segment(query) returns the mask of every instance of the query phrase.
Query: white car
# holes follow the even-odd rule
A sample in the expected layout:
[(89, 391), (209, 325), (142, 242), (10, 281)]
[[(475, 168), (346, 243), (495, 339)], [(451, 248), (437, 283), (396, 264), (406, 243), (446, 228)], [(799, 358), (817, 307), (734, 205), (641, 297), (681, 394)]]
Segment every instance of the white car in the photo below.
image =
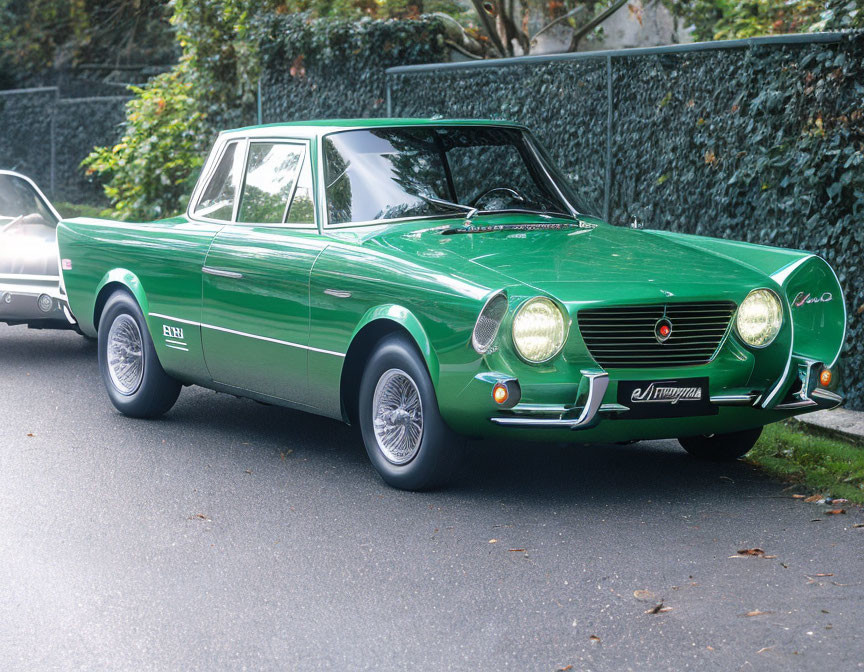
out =
[(34, 182), (25, 176), (12, 171), (0, 170), (0, 321), (11, 325), (25, 324), (32, 328), (76, 328), (77, 324), (69, 310), (60, 279), (56, 234), (56, 227), (61, 217)]

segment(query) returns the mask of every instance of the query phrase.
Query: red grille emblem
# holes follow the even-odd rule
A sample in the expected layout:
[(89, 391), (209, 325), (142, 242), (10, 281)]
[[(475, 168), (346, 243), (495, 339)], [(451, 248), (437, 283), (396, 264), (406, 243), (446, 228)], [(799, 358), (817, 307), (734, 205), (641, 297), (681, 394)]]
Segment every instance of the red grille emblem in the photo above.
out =
[(659, 343), (663, 343), (669, 339), (672, 333), (672, 323), (668, 318), (664, 317), (655, 323), (654, 331), (655, 337)]

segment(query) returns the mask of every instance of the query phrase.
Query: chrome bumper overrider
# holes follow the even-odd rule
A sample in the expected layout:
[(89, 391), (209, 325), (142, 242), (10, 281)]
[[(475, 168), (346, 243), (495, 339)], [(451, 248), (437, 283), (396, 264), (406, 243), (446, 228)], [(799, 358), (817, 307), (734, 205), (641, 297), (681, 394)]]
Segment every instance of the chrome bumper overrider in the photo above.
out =
[[(588, 382), (587, 398), (577, 417), (567, 418), (566, 414), (572, 410), (562, 406), (549, 406), (526, 404), (519, 404), (511, 410), (516, 413), (558, 413), (561, 417), (530, 417), (530, 415), (499, 417), (490, 418), (492, 422), (499, 425), (536, 428), (540, 427), (578, 430), (587, 428), (596, 424), (596, 416), (603, 406), (602, 401), (609, 384), (609, 375), (604, 372), (588, 371), (583, 373)], [(616, 404), (608, 404), (614, 411), (627, 410), (622, 406)]]

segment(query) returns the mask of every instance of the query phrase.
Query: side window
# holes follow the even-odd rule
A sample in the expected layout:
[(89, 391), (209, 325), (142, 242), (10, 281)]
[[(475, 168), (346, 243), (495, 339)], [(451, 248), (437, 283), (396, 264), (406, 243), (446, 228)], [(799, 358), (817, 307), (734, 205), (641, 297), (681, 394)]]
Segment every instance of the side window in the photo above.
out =
[(311, 164), (309, 156), (307, 155), (299, 176), (296, 190), (285, 221), (294, 224), (314, 224), (315, 221)]
[(223, 221), (230, 221), (232, 216), (240, 168), (239, 164), (242, 159), (242, 153), (239, 149), (240, 142), (232, 142), (227, 146), (194, 211), (195, 215)]
[(250, 146), (243, 190), (238, 217), (238, 222), (255, 223), (282, 223), (296, 182), (298, 172), (306, 150), (303, 146), (295, 144), (252, 142)]

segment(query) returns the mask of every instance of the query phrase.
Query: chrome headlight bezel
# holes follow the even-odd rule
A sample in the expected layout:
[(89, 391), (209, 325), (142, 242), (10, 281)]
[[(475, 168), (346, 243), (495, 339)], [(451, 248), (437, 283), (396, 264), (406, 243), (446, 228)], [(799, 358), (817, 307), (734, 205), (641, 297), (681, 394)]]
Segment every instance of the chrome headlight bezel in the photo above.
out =
[[(762, 287), (751, 290), (739, 305), (735, 313), (734, 320), (734, 329), (737, 336), (747, 347), (755, 349), (763, 349), (771, 345), (776, 339), (782, 329), (785, 317), (784, 314), (783, 303), (777, 292), (772, 289), (766, 287)], [(776, 308), (777, 316), (776, 325), (770, 337), (767, 341), (760, 343), (754, 343), (747, 339), (742, 333), (739, 324), (742, 313), (742, 309), (749, 300), (756, 295), (762, 294), (770, 296), (774, 303)]]
[[(561, 353), (568, 339), (571, 320), (567, 312), (560, 307), (557, 302), (546, 296), (541, 295), (530, 298), (522, 302), (514, 312), (511, 327), (511, 338), (514, 350), (522, 360), (530, 364), (543, 364), (553, 359)], [(541, 359), (533, 359), (525, 355), (518, 342), (517, 329), (518, 320), (527, 308), (536, 303), (548, 304), (555, 312), (560, 319), (560, 342), (551, 350), (551, 354)]]

